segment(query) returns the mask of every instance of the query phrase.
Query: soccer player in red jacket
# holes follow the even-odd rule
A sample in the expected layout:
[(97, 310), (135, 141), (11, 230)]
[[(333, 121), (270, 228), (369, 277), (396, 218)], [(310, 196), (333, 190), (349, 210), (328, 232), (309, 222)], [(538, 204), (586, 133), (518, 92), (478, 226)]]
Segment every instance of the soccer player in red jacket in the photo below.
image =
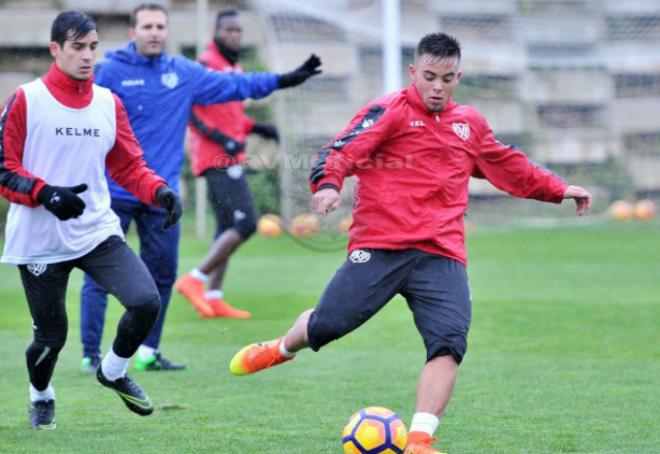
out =
[[(246, 158), (246, 139), (249, 134), (258, 134), (264, 138), (279, 141), (279, 135), (275, 125), (259, 123), (247, 116), (242, 100), (227, 103), (207, 105), (193, 105), (190, 121), (191, 166), (194, 176), (203, 176), (207, 183), (208, 198), (215, 214), (217, 227), (214, 241), (208, 254), (200, 265), (176, 281), (175, 286), (204, 317), (250, 318), (250, 312), (232, 307), (224, 298), (222, 284), (230, 258), (240, 245), (251, 237), (256, 230), (256, 215), (251, 191), (244, 170)], [(214, 39), (198, 60), (207, 67), (222, 72), (243, 72), (239, 61), (241, 44), (242, 28), (238, 12), (234, 10), (219, 11), (216, 17)]]
[(128, 361), (148, 334), (158, 315), (161, 306), (158, 291), (145, 265), (125, 243), (118, 217), (110, 208), (110, 196), (105, 177), (106, 168), (114, 179), (146, 203), (164, 208), (168, 213), (164, 227), (172, 226), (181, 215), (181, 204), (175, 192), (145, 164), (139, 145), (133, 134), (122, 102), (108, 90), (93, 84), (93, 67), (98, 40), (96, 23), (87, 15), (76, 10), (60, 13), (52, 24), (50, 50), (54, 62), (46, 75), (17, 88), (7, 101), (0, 117), (0, 194), (12, 202), (8, 213), (2, 262), (18, 265), (32, 320), (34, 339), (26, 351), (30, 398), (29, 415), (33, 429), (55, 429), (55, 394), (51, 379), (58, 356), (66, 341), (67, 325), (65, 298), (69, 275), (73, 268), (79, 268), (110, 289), (126, 309), (119, 323), (112, 347), (97, 370), (97, 378), (101, 384), (115, 391), (131, 411), (141, 415), (150, 415), (154, 408), (148, 396), (126, 374)]
[(286, 335), (273, 341), (249, 345), (235, 355), (230, 364), (232, 374), (245, 375), (291, 360), (299, 350), (308, 347), (315, 351), (362, 325), (398, 293), (406, 299), (427, 350), (427, 360), (417, 384), (416, 412), (411, 423), (406, 453), (430, 454), (439, 452), (432, 447), (433, 437), (451, 395), (458, 368), (466, 351), (466, 340), (471, 318), (471, 301), (467, 277), (463, 218), (468, 206), (468, 181), (471, 176), (486, 178), (497, 187), (515, 196), (556, 203), (569, 198), (576, 200), (578, 214), (582, 216), (591, 204), (591, 196), (584, 188), (570, 185), (547, 170), (535, 165), (522, 153), (497, 141), (486, 121), (474, 108), (453, 102), (452, 95), (460, 80), (460, 43), (442, 32), (425, 36), (417, 46), (415, 64), (408, 67), (412, 82), (408, 88), (372, 101), (356, 115), (347, 128), (321, 151), (311, 173), (312, 205), (317, 214), (326, 215), (340, 205), (340, 192), (345, 177), (355, 175), (357, 181), (347, 258), (327, 287), (315, 309), (304, 311)]

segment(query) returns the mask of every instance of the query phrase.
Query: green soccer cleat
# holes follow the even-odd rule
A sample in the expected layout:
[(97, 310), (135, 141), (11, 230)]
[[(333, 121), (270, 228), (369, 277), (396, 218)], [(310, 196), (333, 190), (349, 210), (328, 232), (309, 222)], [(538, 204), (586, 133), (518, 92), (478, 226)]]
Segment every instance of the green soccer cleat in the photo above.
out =
[(187, 370), (188, 368), (186, 365), (178, 364), (172, 362), (163, 357), (160, 352), (156, 352), (144, 361), (137, 356), (136, 355), (134, 366), (135, 370), (140, 371), (172, 371)]
[(98, 368), (101, 362), (101, 358), (98, 356), (94, 356), (90, 357), (83, 357), (80, 368), (81, 372), (85, 374), (94, 374)]
[(56, 424), (54, 420), (55, 412), (55, 401), (52, 399), (48, 400), (40, 400), (31, 403), (28, 410), (30, 418), (31, 426), (33, 429), (40, 430), (51, 430), (56, 428)]
[(127, 376), (125, 376), (114, 381), (110, 381), (103, 375), (101, 365), (97, 370), (96, 375), (99, 382), (104, 386), (114, 390), (130, 410), (142, 416), (150, 415), (153, 411), (153, 405), (150, 399), (136, 383)]

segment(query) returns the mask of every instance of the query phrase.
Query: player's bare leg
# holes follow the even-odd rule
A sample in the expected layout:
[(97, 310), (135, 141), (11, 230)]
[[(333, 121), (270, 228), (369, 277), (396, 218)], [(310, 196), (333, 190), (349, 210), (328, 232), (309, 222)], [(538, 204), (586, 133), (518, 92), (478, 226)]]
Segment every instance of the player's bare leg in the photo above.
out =
[(198, 268), (180, 278), (175, 284), (175, 288), (205, 317), (249, 318), (251, 314), (247, 311), (237, 309), (228, 304), (222, 297), (212, 298), (206, 298), (205, 285), (207, 283), (210, 290), (219, 290), (231, 255), (244, 240), (237, 230), (232, 228), (224, 231), (213, 243), (206, 257)]
[(225, 259), (220, 265), (211, 271), (208, 275), (209, 278), (207, 286), (207, 290), (219, 290), (221, 289), (228, 263), (228, 259)]
[(427, 363), (421, 373), (417, 387), (417, 392), (416, 411), (434, 414), (441, 418), (444, 413), (445, 409), (451, 397), (458, 370), (458, 365), (451, 355), (445, 355), (443, 356), (436, 356)]
[(283, 346), (288, 352), (295, 353), (309, 346), (308, 337), (308, 327), (309, 319), (314, 309), (310, 309), (300, 314), (298, 318), (294, 324), (283, 338)]
[[(430, 445), (437, 439), (432, 436), (436, 429), (439, 422), (451, 397), (459, 366), (451, 355), (435, 357), (428, 361), (421, 373), (417, 387), (416, 415), (411, 426), (407, 448), (405, 452), (411, 454), (424, 454), (439, 453)], [(421, 428), (425, 430), (416, 430)]]
[(210, 274), (224, 262), (225, 264), (229, 258), (242, 243), (244, 240), (237, 230), (231, 228), (224, 231), (219, 237), (215, 239), (207, 255), (200, 266), (198, 268), (203, 274)]

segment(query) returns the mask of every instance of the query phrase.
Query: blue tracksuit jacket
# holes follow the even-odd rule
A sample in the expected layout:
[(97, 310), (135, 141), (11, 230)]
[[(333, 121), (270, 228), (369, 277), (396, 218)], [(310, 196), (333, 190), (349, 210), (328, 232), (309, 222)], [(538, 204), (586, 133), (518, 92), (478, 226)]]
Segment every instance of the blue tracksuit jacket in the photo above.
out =
[[(211, 70), (182, 56), (174, 56), (164, 53), (157, 57), (145, 57), (137, 52), (133, 41), (120, 50), (107, 52), (105, 59), (98, 63), (95, 72), (95, 83), (108, 88), (120, 97), (126, 108), (131, 126), (145, 154), (145, 159), (149, 167), (153, 169), (178, 193), (180, 171), (184, 158), (184, 141), (186, 127), (193, 104), (212, 104), (235, 100), (265, 97), (279, 87), (279, 76), (271, 73), (222, 73)], [(115, 199), (136, 201), (134, 197), (108, 177), (111, 196)]]

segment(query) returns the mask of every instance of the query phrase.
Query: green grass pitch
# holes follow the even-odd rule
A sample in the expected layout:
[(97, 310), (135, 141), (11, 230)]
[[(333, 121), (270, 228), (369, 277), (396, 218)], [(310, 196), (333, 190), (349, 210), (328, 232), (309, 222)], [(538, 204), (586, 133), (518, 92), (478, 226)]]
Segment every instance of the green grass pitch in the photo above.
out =
[[(57, 394), (57, 431), (32, 432), (27, 421), (28, 386), (24, 352), (31, 337), (30, 319), (15, 267), (0, 266), (0, 452), (215, 453), (340, 453), (342, 427), (355, 410), (371, 404), (395, 409), (408, 425), (414, 409), (414, 389), (424, 358), (423, 348), (403, 299), (397, 298), (360, 330), (316, 353), (304, 351), (295, 361), (253, 376), (234, 378), (227, 369), (233, 353), (249, 342), (274, 338), (286, 330), (299, 312), (316, 303), (319, 294), (343, 259), (343, 252), (321, 253), (301, 247), (285, 237), (274, 239), (255, 238), (244, 246), (232, 261), (225, 291), (231, 303), (254, 312), (251, 320), (201, 319), (178, 294), (172, 298), (161, 349), (166, 357), (192, 365), (188, 372), (131, 374), (148, 392), (159, 409), (147, 419), (131, 414), (115, 395), (78, 371), (81, 352), (78, 327), (80, 272), (73, 273), (68, 293), (69, 335), (52, 380)], [(438, 446), (451, 453), (658, 453), (660, 442), (660, 224), (597, 225), (596, 227), (473, 232), (469, 238), (469, 270), (474, 306), (469, 352), (462, 366), (454, 395), (440, 429)], [(187, 270), (200, 259), (209, 243), (186, 233), (181, 244), (181, 270)], [(112, 301), (102, 348), (108, 350), (120, 312), (119, 303)]]

